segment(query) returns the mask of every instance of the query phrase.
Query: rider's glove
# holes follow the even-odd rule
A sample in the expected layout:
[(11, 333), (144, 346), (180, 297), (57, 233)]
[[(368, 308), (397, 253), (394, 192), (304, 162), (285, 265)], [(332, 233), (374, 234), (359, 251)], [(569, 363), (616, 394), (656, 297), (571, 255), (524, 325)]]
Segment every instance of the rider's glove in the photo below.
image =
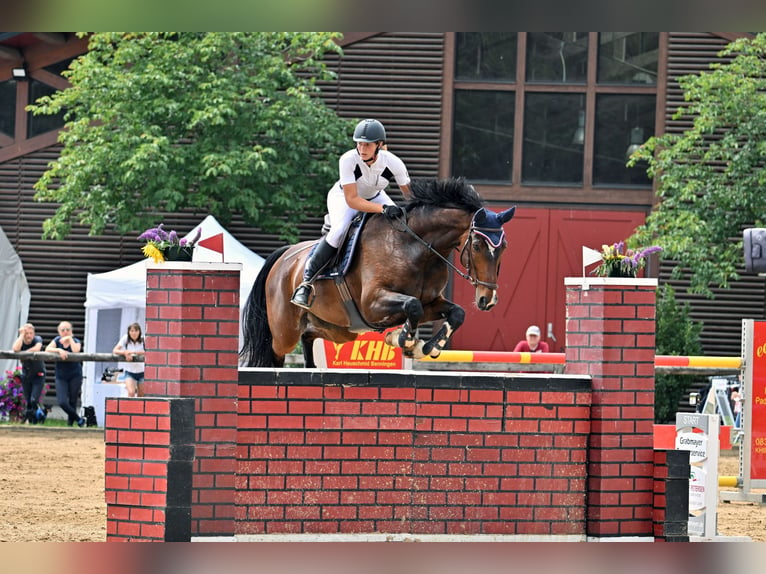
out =
[(396, 205), (385, 205), (382, 212), (385, 217), (390, 220), (395, 220), (402, 217), (404, 213), (402, 209)]

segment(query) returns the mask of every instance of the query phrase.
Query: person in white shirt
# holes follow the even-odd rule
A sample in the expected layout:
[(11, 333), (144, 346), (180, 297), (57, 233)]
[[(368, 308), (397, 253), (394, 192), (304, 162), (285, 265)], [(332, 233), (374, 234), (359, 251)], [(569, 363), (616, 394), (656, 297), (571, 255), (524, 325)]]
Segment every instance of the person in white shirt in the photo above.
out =
[(126, 361), (120, 362), (118, 368), (122, 369), (125, 374), (124, 382), (129, 397), (144, 396), (143, 386), (144, 376), (144, 356), (145, 352), (144, 341), (141, 328), (138, 323), (134, 323), (129, 326), (125, 335), (123, 335), (113, 349), (112, 353), (116, 355), (122, 355)]
[(309, 298), (313, 289), (312, 282), (315, 277), (333, 258), (352, 220), (360, 212), (381, 213), (391, 221), (402, 217), (403, 211), (384, 191), (391, 181), (395, 181), (405, 196), (409, 198), (410, 177), (403, 161), (386, 149), (386, 134), (384, 126), (378, 120), (366, 119), (357, 124), (353, 136), (357, 146), (342, 155), (339, 161), (339, 179), (329, 191), (327, 196), (330, 230), (320, 241), (306, 263), (303, 280), (293, 294), (291, 302), (308, 310), (311, 305)]

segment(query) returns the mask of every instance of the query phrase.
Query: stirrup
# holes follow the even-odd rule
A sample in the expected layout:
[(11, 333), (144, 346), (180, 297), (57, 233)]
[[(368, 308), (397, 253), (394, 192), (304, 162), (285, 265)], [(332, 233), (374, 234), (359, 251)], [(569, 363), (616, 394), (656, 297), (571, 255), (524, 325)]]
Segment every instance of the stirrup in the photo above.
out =
[[(302, 282), (295, 290), (291, 298), (290, 302), (304, 309), (308, 309), (312, 306), (316, 296), (313, 284), (308, 282)], [(306, 302), (296, 300), (296, 297), (301, 289), (307, 289), (308, 293), (306, 297)]]

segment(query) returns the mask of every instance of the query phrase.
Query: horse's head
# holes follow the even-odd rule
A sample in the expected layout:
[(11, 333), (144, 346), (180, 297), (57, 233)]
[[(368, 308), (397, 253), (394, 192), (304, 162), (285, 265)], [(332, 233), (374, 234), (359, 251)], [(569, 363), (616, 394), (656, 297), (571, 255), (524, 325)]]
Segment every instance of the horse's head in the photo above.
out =
[(475, 303), (480, 310), (490, 310), (497, 302), (498, 277), (500, 266), (500, 259), (507, 246), (503, 225), (509, 221), (514, 216), (515, 206), (497, 214), (485, 208), (481, 208), (474, 214), (465, 244), (461, 253), (461, 262), (466, 268), (471, 280), (475, 287)]

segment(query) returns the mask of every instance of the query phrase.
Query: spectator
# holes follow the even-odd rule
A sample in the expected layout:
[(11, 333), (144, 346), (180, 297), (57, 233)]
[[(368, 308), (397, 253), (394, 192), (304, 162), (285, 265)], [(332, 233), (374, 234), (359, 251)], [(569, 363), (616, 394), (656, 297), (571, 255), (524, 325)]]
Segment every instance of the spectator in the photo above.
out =
[(514, 348), (514, 352), (536, 352), (549, 353), (549, 345), (545, 342), (541, 340), (541, 332), (539, 327), (535, 325), (532, 325), (527, 328), (525, 340), (519, 341)]
[(741, 427), (742, 409), (742, 397), (738, 386), (732, 388), (731, 394), (730, 398), (733, 404), (733, 413), (735, 417), (734, 425), (736, 429)]
[(73, 336), (71, 323), (63, 320), (58, 326), (58, 334), (48, 345), (45, 351), (58, 353), (61, 359), (55, 363), (55, 384), (58, 404), (68, 416), (68, 425), (72, 426), (76, 423), (80, 428), (86, 424), (86, 420), (77, 413), (77, 404), (82, 386), (82, 363), (78, 361), (66, 361), (70, 353), (77, 353), (81, 352), (82, 345), (80, 340)]
[[(45, 364), (43, 360), (26, 359), (22, 363), (22, 381), (23, 395), (26, 406), (25, 421), (34, 424), (45, 419), (45, 410), (38, 404), (44, 387), (45, 377)], [(35, 328), (33, 324), (27, 323), (19, 329), (19, 335), (12, 345), (12, 351), (17, 352), (27, 351), (32, 352), (41, 352), (43, 345), (43, 339), (35, 333)], [(39, 407), (41, 412), (37, 413)]]
[(138, 323), (134, 323), (129, 326), (125, 335), (123, 335), (115, 346), (112, 352), (117, 355), (121, 355), (125, 358), (125, 362), (120, 362), (119, 367), (125, 374), (125, 386), (129, 397), (144, 396), (143, 386), (144, 374), (144, 366), (143, 357), (145, 352), (144, 341), (141, 328)]

